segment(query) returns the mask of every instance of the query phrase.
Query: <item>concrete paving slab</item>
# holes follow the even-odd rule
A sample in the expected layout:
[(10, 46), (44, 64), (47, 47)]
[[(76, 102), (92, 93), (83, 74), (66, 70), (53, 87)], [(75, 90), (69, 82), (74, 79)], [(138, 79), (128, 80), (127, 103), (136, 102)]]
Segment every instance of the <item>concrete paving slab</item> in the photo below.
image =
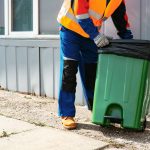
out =
[(91, 138), (76, 134), (72, 132), (68, 131), (63, 131), (52, 128), (43, 127), (39, 127), (31, 131), (21, 133), (14, 135), (12, 135), (9, 137), (4, 138), (0, 139), (0, 150), (72, 150), (70, 149), (75, 150), (100, 150), (107, 146), (109, 144)]
[(22, 132), (34, 129), (37, 127), (35, 125), (29, 124), (29, 123), (14, 119), (3, 116), (0, 116), (0, 137), (2, 137), (5, 131), (5, 134), (10, 135), (8, 134), (13, 134)]

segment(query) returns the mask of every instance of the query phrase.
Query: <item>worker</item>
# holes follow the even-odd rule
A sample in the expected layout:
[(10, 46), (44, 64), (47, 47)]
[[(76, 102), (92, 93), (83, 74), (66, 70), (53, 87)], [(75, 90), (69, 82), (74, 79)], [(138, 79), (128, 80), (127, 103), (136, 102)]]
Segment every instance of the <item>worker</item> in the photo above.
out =
[(93, 101), (94, 87), (95, 82), (96, 70), (98, 55), (97, 51), (99, 47), (104, 47), (109, 45), (109, 41), (107, 37), (103, 34), (99, 32), (98, 28), (101, 24), (101, 21), (103, 21), (110, 17), (119, 5), (121, 4), (122, 0), (112, 0), (107, 4), (107, 0), (65, 0), (58, 15), (57, 19), (60, 24), (60, 39), (61, 43), (60, 56), (60, 88), (58, 102), (59, 112), (59, 116), (61, 116), (63, 126), (68, 129), (74, 129), (78, 126), (74, 119), (76, 112), (74, 102), (75, 102), (76, 82), (76, 75), (78, 71), (78, 66), (80, 69), (80, 73), (85, 93), (87, 104), (91, 101)]

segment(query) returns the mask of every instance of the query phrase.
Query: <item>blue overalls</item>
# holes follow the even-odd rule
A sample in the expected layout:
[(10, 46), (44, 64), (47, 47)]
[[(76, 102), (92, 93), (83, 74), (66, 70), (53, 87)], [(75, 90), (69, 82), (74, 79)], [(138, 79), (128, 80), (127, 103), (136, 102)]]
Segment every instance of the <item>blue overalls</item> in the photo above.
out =
[(94, 89), (96, 74), (96, 69), (98, 56), (97, 49), (98, 49), (93, 40), (89, 39), (90, 38), (85, 38), (74, 32), (70, 30), (69, 30), (62, 26), (60, 32), (60, 38), (61, 43), (60, 56), (60, 86), (58, 102), (59, 112), (59, 116), (67, 116), (74, 117), (75, 115), (75, 107), (74, 102), (75, 102), (76, 80), (76, 75), (79, 67), (79, 69), (84, 93), (86, 101), (89, 107), (89, 109), (92, 109), (93, 97), (94, 93)]

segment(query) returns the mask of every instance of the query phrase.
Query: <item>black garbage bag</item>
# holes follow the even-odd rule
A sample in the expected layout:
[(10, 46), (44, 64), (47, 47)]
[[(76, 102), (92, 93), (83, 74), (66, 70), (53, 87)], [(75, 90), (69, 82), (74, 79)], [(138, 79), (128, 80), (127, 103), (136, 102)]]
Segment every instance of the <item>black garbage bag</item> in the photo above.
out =
[(102, 54), (112, 54), (124, 56), (137, 58), (142, 59), (150, 60), (150, 41), (146, 40), (112, 40), (111, 42), (110, 40), (110, 45), (106, 47), (99, 49), (98, 52)]

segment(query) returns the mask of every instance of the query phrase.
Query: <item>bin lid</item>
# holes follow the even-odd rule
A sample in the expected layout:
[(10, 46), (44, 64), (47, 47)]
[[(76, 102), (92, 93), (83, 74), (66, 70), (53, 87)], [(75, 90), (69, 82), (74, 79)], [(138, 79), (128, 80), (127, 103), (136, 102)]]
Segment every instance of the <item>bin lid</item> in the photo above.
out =
[(97, 51), (101, 54), (112, 54), (124, 56), (138, 58), (143, 59), (150, 60), (150, 41), (146, 40), (123, 40), (115, 39), (117, 40), (112, 40), (110, 41), (110, 45), (106, 47), (102, 48), (101, 48)]

